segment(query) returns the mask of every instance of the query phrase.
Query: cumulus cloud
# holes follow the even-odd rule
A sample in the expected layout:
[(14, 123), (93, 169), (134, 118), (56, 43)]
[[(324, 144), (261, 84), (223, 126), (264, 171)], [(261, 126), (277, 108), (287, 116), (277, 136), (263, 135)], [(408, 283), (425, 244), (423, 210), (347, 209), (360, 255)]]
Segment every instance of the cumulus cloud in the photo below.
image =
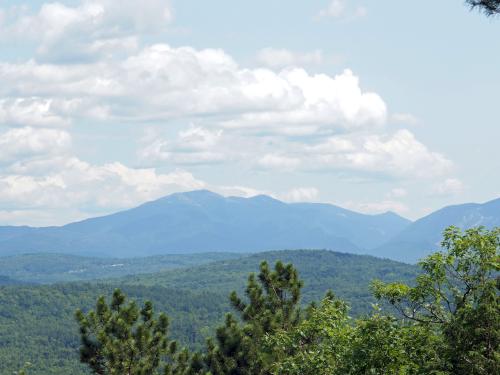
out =
[(23, 127), (10, 129), (0, 134), (0, 199), (1, 215), (16, 220), (27, 217), (22, 212), (40, 212), (25, 223), (46, 224), (50, 221), (43, 213), (55, 213), (51, 224), (63, 222), (136, 205), (148, 200), (154, 199), (173, 192), (197, 189), (205, 187), (205, 183), (197, 179), (189, 172), (179, 169), (166, 173), (161, 173), (153, 168), (131, 168), (119, 162), (114, 162), (95, 165), (81, 160), (73, 154), (71, 135), (64, 129)]
[[(73, 219), (75, 215), (86, 216), (101, 212), (108, 212), (118, 209), (130, 207), (162, 196), (173, 192), (205, 188), (205, 183), (195, 178), (190, 172), (179, 170), (168, 173), (159, 173), (153, 168), (131, 168), (117, 162), (100, 165), (95, 165), (82, 161), (75, 157), (66, 159), (60, 159), (58, 169), (40, 176), (16, 174), (0, 175), (0, 205), (5, 209), (18, 210), (22, 208), (29, 210), (50, 210), (57, 209), (59, 213), (59, 220), (65, 221)], [(78, 213), (73, 212), (75, 207), (79, 208)]]
[[(309, 75), (305, 70), (296, 68), (282, 71), (277, 76), (270, 72), (258, 72), (261, 82), (267, 82), (268, 87), (287, 88), (286, 92), (293, 96), (283, 96), (280, 101), (281, 106), (274, 110), (244, 113), (238, 118), (227, 121), (223, 124), (229, 128), (250, 128), (255, 127), (290, 135), (302, 135), (313, 134), (325, 128), (329, 130), (351, 129), (358, 129), (367, 126), (378, 126), (385, 123), (387, 114), (387, 106), (378, 94), (370, 92), (363, 92), (359, 84), (359, 79), (349, 70), (345, 70), (342, 74), (332, 77), (323, 74)], [(287, 101), (291, 104), (287, 107), (282, 108)], [(294, 103), (285, 99), (297, 100)]]
[[(327, 169), (336, 170), (344, 170), (362, 172), (370, 174), (381, 174), (397, 178), (430, 178), (446, 175), (453, 168), (453, 163), (441, 154), (430, 150), (423, 144), (417, 140), (409, 130), (399, 130), (393, 134), (372, 135), (334, 136), (316, 144), (306, 145), (296, 145), (290, 148), (293, 152), (289, 155), (283, 153), (279, 155), (271, 154), (259, 159), (259, 164), (270, 169), (298, 169), (314, 171)], [(300, 157), (296, 156), (300, 153)]]
[(0, 134), (0, 165), (23, 161), (23, 160), (58, 155), (69, 151), (71, 144), (71, 136), (65, 131), (53, 129), (36, 129), (29, 127), (11, 129)]
[(211, 130), (201, 127), (191, 126), (190, 128), (180, 131), (175, 140), (170, 140), (159, 137), (154, 133), (145, 135), (144, 144), (137, 153), (141, 162), (147, 164), (156, 164), (160, 162), (169, 162), (175, 164), (208, 164), (220, 162), (226, 159), (226, 155), (220, 151), (219, 145), (223, 132), (222, 130)]
[(190, 117), (216, 115), (226, 129), (250, 128), (285, 134), (310, 134), (324, 127), (330, 131), (382, 125), (387, 117), (386, 104), (377, 93), (362, 91), (358, 78), (349, 69), (334, 77), (323, 74), (310, 75), (304, 69), (296, 68), (276, 72), (266, 69), (247, 69), (239, 67), (233, 59), (221, 50), (197, 50), (187, 47), (175, 48), (162, 44), (148, 47), (120, 62), (111, 61), (82, 65), (65, 65), (39, 64), (33, 61), (22, 64), (0, 64), (0, 76), (4, 78), (4, 86), (0, 90), (0, 95), (7, 96), (13, 91), (21, 95), (44, 97), (48, 99), (63, 97), (76, 103), (73, 113), (96, 113), (103, 117), (133, 121), (170, 120), (181, 116)]
[(390, 137), (370, 136), (363, 142), (362, 149), (358, 152), (353, 153), (347, 156), (347, 160), (354, 166), (362, 169), (394, 171), (396, 174), (415, 177), (430, 177), (442, 175), (450, 171), (453, 163), (440, 154), (429, 150), (425, 145), (418, 141), (410, 131), (406, 130), (400, 130)]
[(172, 12), (168, 1), (162, 0), (124, 0), (120, 1), (108, 0), (82, 0), (74, 6), (70, 6), (57, 2), (43, 4), (37, 12), (30, 12), (26, 7), (10, 9), (9, 15), (10, 23), (3, 22), (2, 33), (8, 38), (17, 38), (22, 41), (28, 38), (36, 42), (39, 46), (37, 52), (39, 57), (52, 61), (80, 61), (84, 59), (92, 59), (105, 56), (116, 51), (131, 51), (138, 47), (137, 37), (142, 34), (163, 31), (172, 19)]
[(69, 103), (63, 101), (50, 99), (32, 97), (30, 98), (14, 98), (0, 99), (0, 124), (10, 126), (26, 126), (55, 127), (66, 126), (70, 123), (70, 119), (62, 116), (62, 112), (67, 108)]
[(324, 60), (323, 52), (321, 50), (317, 50), (310, 52), (304, 52), (304, 53), (292, 51), (285, 49), (268, 48), (261, 49), (257, 54), (257, 61), (265, 66), (273, 68), (282, 68), (292, 66), (299, 66), (315, 64), (321, 64)]
[[(322, 63), (325, 58), (321, 51), (300, 52), (268, 48), (259, 52), (258, 57), (264, 68), (241, 67), (229, 54), (219, 49), (174, 48), (166, 44), (145, 44), (146, 34), (161, 33), (173, 19), (169, 1), (157, 0), (136, 1), (82, 0), (68, 5), (56, 2), (44, 4), (34, 12), (24, 8), (0, 9), (0, 37), (27, 39), (39, 48), (33, 58), (23, 62), (0, 62), (0, 125), (4, 131), (0, 135), (0, 218), (10, 216), (20, 221), (28, 211), (37, 220), (49, 222), (45, 213), (52, 212), (62, 221), (127, 207), (176, 191), (207, 188), (226, 194), (248, 196), (264, 193), (290, 201), (315, 201), (320, 192), (314, 187), (301, 187), (279, 193), (242, 186), (223, 186), (203, 182), (184, 169), (195, 165), (221, 163), (236, 163), (238, 168), (257, 168), (262, 173), (335, 170), (405, 179), (436, 177), (443, 180), (452, 167), (451, 161), (426, 147), (409, 131), (389, 132), (386, 127), (387, 120), (411, 123), (411, 117), (400, 114), (389, 115), (386, 103), (377, 93), (363, 88), (358, 76), (347, 69), (335, 75), (309, 73), (303, 66)], [(77, 128), (75, 135), (102, 129), (118, 134), (123, 124), (130, 126), (137, 125), (169, 130), (154, 132), (139, 141), (138, 160), (141, 167), (133, 168), (121, 162), (88, 162), (81, 160), (73, 150), (70, 132)], [(333, 1), (325, 15), (343, 17), (362, 15), (362, 8), (345, 5), (344, 1)], [(381, 204), (388, 206), (404, 194), (395, 190)], [(130, 135), (124, 135), (128, 143), (133, 143)], [(152, 167), (168, 168), (168, 173)], [(81, 138), (73, 144), (82, 145)], [(106, 159), (101, 153), (96, 159)]]
[(459, 179), (453, 178), (448, 178), (442, 182), (437, 184), (433, 186), (432, 192), (434, 195), (443, 196), (457, 195), (463, 192), (465, 188), (463, 183)]
[(319, 189), (312, 187), (299, 187), (293, 189), (286, 193), (281, 196), (285, 201), (294, 202), (309, 202), (316, 201), (319, 197)]

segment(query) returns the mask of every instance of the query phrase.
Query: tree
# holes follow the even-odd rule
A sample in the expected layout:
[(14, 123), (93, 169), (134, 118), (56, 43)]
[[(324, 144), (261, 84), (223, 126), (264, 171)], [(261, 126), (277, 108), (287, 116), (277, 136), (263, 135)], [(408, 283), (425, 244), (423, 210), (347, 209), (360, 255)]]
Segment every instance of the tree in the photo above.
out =
[(307, 318), (291, 330), (278, 330), (273, 334), (266, 334), (265, 345), (266, 349), (274, 352), (274, 362), (271, 367), (271, 373), (276, 374), (299, 375), (336, 374), (344, 365), (345, 357), (353, 335), (353, 328), (347, 315), (348, 309), (347, 304), (336, 298), (332, 294), (328, 294), (319, 306), (313, 306), (309, 309)]
[(166, 314), (161, 314), (155, 319), (152, 303), (147, 300), (140, 311), (135, 302), (126, 303), (126, 296), (118, 289), (113, 292), (111, 303), (107, 304), (103, 295), (98, 299), (95, 310), (85, 315), (81, 310), (77, 310), (75, 316), (80, 328), (81, 345), (80, 352), (80, 361), (88, 365), (94, 374), (103, 375), (149, 375), (158, 374), (159, 368), (164, 365), (164, 374), (172, 374), (174, 367), (166, 356), (175, 354), (176, 348), (175, 342), (168, 340), (167, 335), (169, 322)]
[(472, 9), (477, 8), (484, 12), (486, 15), (490, 16), (498, 14), (500, 14), (500, 0), (467, 0), (467, 2), (471, 7)]
[(431, 374), (440, 362), (438, 352), (441, 345), (439, 336), (425, 327), (414, 324), (405, 324), (393, 317), (382, 315), (377, 308), (371, 316), (353, 320), (347, 316), (347, 305), (340, 300), (327, 296), (319, 307), (315, 307), (309, 312), (309, 316), (291, 331), (279, 331), (267, 337), (266, 343), (275, 353), (275, 362), (271, 369), (274, 375), (308, 375), (327, 374), (331, 375), (386, 374), (408, 375), (413, 374)]
[(234, 291), (230, 296), (230, 302), (238, 315), (238, 319), (231, 314), (226, 315), (225, 324), (217, 329), (215, 341), (208, 341), (208, 352), (206, 356), (206, 363), (211, 375), (250, 375), (267, 374), (273, 361), (273, 351), (263, 349), (265, 335), (273, 333), (277, 330), (288, 330), (297, 325), (301, 320), (300, 293), (303, 283), (299, 278), (297, 270), (290, 264), (284, 265), (280, 262), (276, 263), (274, 271), (271, 271), (267, 263), (263, 262), (260, 266), (260, 272), (257, 278), (254, 274), (250, 275), (245, 293), (248, 300), (243, 300)]
[(499, 373), (500, 353), (500, 326), (499, 283), (498, 274), (500, 270), (500, 228), (489, 231), (482, 228), (469, 229), (464, 232), (453, 226), (445, 230), (442, 245), (444, 251), (432, 254), (420, 263), (424, 273), (417, 277), (414, 287), (398, 283), (385, 284), (379, 281), (373, 284), (375, 296), (395, 307), (401, 316), (422, 325), (433, 326), (442, 333), (447, 346), (447, 362), (453, 374), (484, 374)]

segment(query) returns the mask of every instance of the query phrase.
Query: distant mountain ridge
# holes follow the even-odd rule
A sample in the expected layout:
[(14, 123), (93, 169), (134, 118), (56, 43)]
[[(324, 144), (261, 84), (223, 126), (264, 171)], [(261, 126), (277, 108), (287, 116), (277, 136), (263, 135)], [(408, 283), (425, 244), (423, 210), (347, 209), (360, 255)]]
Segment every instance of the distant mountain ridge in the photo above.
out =
[(462, 229), (474, 227), (483, 226), (489, 229), (500, 226), (500, 198), (481, 204), (471, 203), (459, 205), (447, 206), (424, 217), (416, 221), (404, 229), (393, 238), (386, 243), (373, 250), (373, 254), (382, 257), (408, 262), (415, 262), (427, 255), (439, 249), (443, 230), (450, 225), (454, 225)]
[(320, 248), (356, 253), (367, 253), (364, 249), (379, 246), (409, 225), (410, 221), (395, 214), (365, 215), (327, 204), (303, 203), (287, 203), (262, 195), (250, 198), (226, 197), (204, 190), (183, 193), (176, 193), (122, 212), (56, 227), (35, 228), (29, 227), (0, 227), (0, 255), (9, 255), (25, 253), (52, 252), (80, 255), (94, 255), (114, 257), (130, 257), (163, 254), (206, 252), (214, 251), (251, 252), (282, 249)]
[(500, 198), (480, 205), (473, 203), (446, 207), (414, 222), (390, 212), (377, 215), (366, 215), (329, 204), (315, 203), (287, 203), (262, 195), (249, 198), (225, 197), (206, 190), (199, 190), (183, 193), (176, 193), (125, 211), (72, 223), (59, 227), (0, 227), (0, 256), (28, 253), (59, 253), (77, 255), (123, 258), (167, 254), (187, 254), (205, 252), (256, 252), (289, 249), (326, 249), (343, 252), (372, 255), (412, 263), (438, 249), (443, 230), (451, 224), (464, 228), (481, 225), (491, 228), (500, 225)]

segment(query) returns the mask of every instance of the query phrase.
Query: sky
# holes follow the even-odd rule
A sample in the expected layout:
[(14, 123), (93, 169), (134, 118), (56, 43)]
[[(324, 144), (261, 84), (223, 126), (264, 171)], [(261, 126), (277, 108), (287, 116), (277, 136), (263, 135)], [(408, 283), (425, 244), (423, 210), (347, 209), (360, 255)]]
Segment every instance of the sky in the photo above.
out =
[(500, 197), (500, 105), (500, 20), (469, 11), (462, 0), (391, 1), (387, 0), (232, 1), (226, 0), (78, 0), (53, 2), (41, 0), (0, 0), (0, 225), (56, 225), (126, 209), (174, 192), (207, 189), (224, 195), (251, 196), (264, 193), (287, 202), (326, 202), (371, 215), (391, 211), (414, 220), (446, 205), (491, 200)]

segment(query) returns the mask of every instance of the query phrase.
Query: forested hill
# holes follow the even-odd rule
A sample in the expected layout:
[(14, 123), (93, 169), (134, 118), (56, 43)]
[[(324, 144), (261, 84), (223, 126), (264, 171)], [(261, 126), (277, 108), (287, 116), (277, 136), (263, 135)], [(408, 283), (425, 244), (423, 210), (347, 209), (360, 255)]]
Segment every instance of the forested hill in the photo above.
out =
[[(114, 284), (103, 284), (73, 283), (48, 286), (0, 286), (0, 375), (14, 374), (26, 361), (33, 364), (29, 371), (29, 375), (81, 375), (90, 373), (79, 362), (79, 345), (78, 326), (74, 319), (75, 309), (80, 308), (87, 310), (95, 306), (96, 299), (101, 295), (109, 296), (118, 285)], [(157, 310), (167, 312), (171, 322), (171, 336), (192, 347), (201, 344), (211, 331), (210, 328), (221, 321), (229, 308), (226, 295), (204, 291), (200, 292), (170, 288), (119, 285), (126, 294), (140, 303), (147, 299), (153, 301)]]
[(157, 254), (209, 252), (213, 251), (250, 252), (280, 249), (321, 248), (365, 254), (366, 250), (380, 245), (405, 228), (411, 222), (395, 214), (365, 215), (328, 204), (299, 203), (289, 204), (263, 195), (250, 198), (226, 197), (203, 190), (174, 194), (129, 210), (106, 216), (69, 224), (61, 227), (34, 228), (26, 227), (0, 227), (0, 255), (46, 252), (114, 257), (140, 257)]
[(262, 253), (238, 259), (231, 259), (198, 266), (157, 273), (91, 283), (68, 283), (45, 286), (2, 286), (0, 290), (0, 374), (9, 374), (18, 369), (27, 361), (34, 363), (29, 375), (81, 375), (83, 370), (78, 361), (78, 328), (72, 317), (76, 308), (87, 310), (92, 307), (100, 294), (110, 295), (117, 286), (133, 299), (141, 301), (148, 299), (153, 301), (157, 311), (165, 311), (171, 318), (173, 337), (192, 347), (203, 343), (205, 338), (224, 317), (224, 313), (229, 311), (228, 293), (233, 290), (243, 291), (249, 273), (258, 271), (259, 264), (263, 259), (272, 264), (277, 260), (294, 263), (305, 283), (304, 301), (322, 298), (329, 288), (352, 304), (352, 315), (369, 311), (372, 300), (369, 290), (369, 283), (374, 277), (388, 281), (399, 280), (407, 282), (413, 279), (417, 273), (417, 267), (392, 261), (362, 256), (323, 251), (304, 250), (300, 251), (281, 251)]
[(266, 260), (271, 264), (279, 260), (288, 263), (293, 263), (305, 281), (304, 291), (304, 300), (308, 301), (320, 299), (329, 288), (351, 303), (354, 313), (358, 314), (370, 308), (370, 304), (373, 300), (368, 286), (373, 279), (382, 279), (387, 281), (404, 280), (412, 280), (417, 274), (417, 267), (386, 259), (322, 250), (289, 250), (258, 253), (239, 259), (230, 259), (211, 263), (186, 269), (181, 269), (146, 275), (130, 276), (122, 279), (125, 284), (148, 285), (158, 285), (195, 290), (217, 290), (226, 294), (235, 289), (243, 291), (249, 273), (257, 271), (261, 261)]
[[(4, 275), (0, 275), (0, 286), (11, 285), (21, 285), (25, 284), (25, 283), (19, 280), (12, 279), (11, 277)], [(1, 267), (0, 269), (1, 271)]]
[(96, 279), (103, 279), (143, 273), (149, 273), (203, 264), (220, 260), (240, 258), (243, 254), (216, 252), (218, 253), (188, 254), (174, 254), (137, 258), (116, 258), (86, 257), (64, 254), (45, 253), (16, 255), (12, 256), (0, 257), (0, 271), (4, 276), (4, 285), (8, 282), (13, 283), (27, 282), (37, 284), (41, 284), (61, 282), (82, 281)]

